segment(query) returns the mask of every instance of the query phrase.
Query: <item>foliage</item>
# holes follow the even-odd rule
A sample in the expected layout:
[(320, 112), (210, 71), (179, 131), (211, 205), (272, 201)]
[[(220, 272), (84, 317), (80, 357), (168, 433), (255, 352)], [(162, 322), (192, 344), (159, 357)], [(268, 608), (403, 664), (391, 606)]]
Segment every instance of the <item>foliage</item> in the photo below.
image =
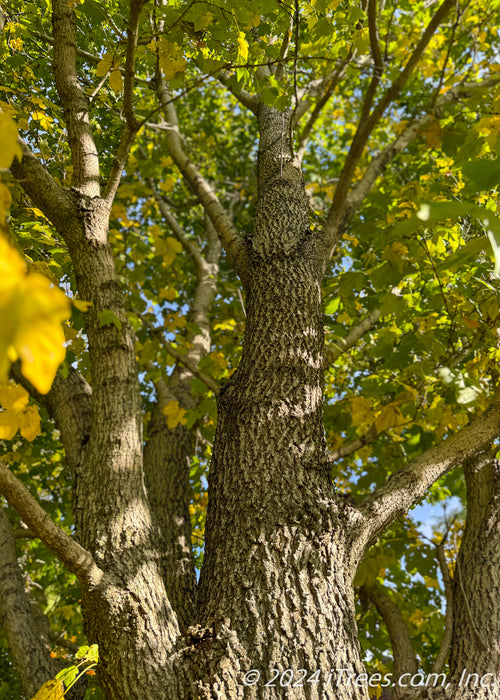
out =
[[(358, 500), (435, 442), (452, 434), (487, 407), (498, 378), (500, 307), (500, 222), (497, 217), (500, 134), (500, 87), (469, 91), (461, 101), (438, 102), (459, 85), (499, 76), (496, 32), (500, 3), (471, 1), (440, 25), (396, 101), (384, 111), (353, 173), (353, 185), (360, 182), (371, 160), (425, 113), (431, 115), (364, 200), (339, 242), (323, 288), (327, 350), (333, 358), (326, 372), (324, 416), (328, 446), (338, 458), (333, 476), (341, 493)], [(176, 360), (171, 348), (183, 358), (200, 329), (191, 314), (196, 293), (196, 268), (185, 239), (202, 255), (207, 249), (205, 215), (168, 154), (153, 83), (157, 66), (168, 83), (189, 152), (232, 215), (237, 229), (250, 235), (256, 194), (255, 160), (257, 141), (255, 122), (234, 97), (243, 91), (258, 92), (267, 105), (295, 109), (295, 98), (312, 82), (337, 74), (327, 107), (319, 113), (304, 149), (304, 170), (313, 230), (324, 224), (373, 78), (369, 29), (363, 3), (320, 0), (299, 3), (300, 25), (292, 7), (278, 0), (199, 2), (175, 1), (144, 12), (138, 45), (134, 105), (141, 127), (129, 155), (111, 212), (110, 241), (127, 301), (128, 319), (134, 329), (147, 435), (155, 400), (154, 388), (159, 378), (171, 376)], [(11, 365), (20, 359), (22, 376), (40, 393), (47, 394), (58, 370), (64, 375), (74, 366), (90, 381), (91, 372), (85, 326), (86, 300), (77, 298), (76, 282), (67, 248), (43, 213), (30, 203), (8, 171), (14, 157), (20, 158), (17, 129), (58, 183), (71, 187), (72, 167), (49, 61), (50, 4), (10, 2), (0, 57), (3, 68), (0, 109), (0, 318), (0, 438), (4, 459), (39, 498), (53, 518), (71, 532), (70, 483), (64, 468), (64, 452), (50, 419), (9, 376)], [(383, 536), (360, 569), (356, 585), (377, 581), (388, 586), (407, 621), (423, 666), (436, 654), (442, 633), (442, 585), (432, 543), (423, 540), (412, 512)], [(92, 103), (93, 126), (105, 176), (110, 173), (123, 125), (126, 7), (114, 0), (73, 2), (78, 24), (80, 81)], [(167, 428), (187, 427), (195, 438), (191, 467), (193, 543), (201, 567), (208, 467), (216, 422), (214, 392), (195, 377), (189, 406), (171, 398), (162, 409)], [(210, 348), (198, 368), (221, 385), (238, 365), (245, 315), (236, 277), (225, 261), (220, 265), (217, 296), (209, 312)], [(22, 563), (52, 623), (62, 633), (83, 643), (75, 582), (38, 542), (23, 543)], [(434, 3), (386, 2), (378, 17), (385, 70), (377, 89), (388, 90), (430, 20)], [(373, 609), (359, 605), (359, 624), (363, 648), (379, 660), (389, 651), (388, 637)], [(464, 502), (464, 483), (456, 475), (444, 478), (430, 491), (427, 502), (437, 504), (452, 496)], [(380, 317), (355, 345), (333, 357), (353, 328), (378, 309)], [(121, 328), (122, 321), (108, 309), (99, 311), (100, 324)], [(81, 664), (98, 662), (87, 653), (62, 679), (75, 678)], [(183, 234), (170, 229), (161, 204), (167, 205)], [(286, 56), (281, 39), (286, 34), (295, 46)], [(278, 72), (258, 70), (264, 65), (287, 66)], [(312, 93), (309, 98), (312, 111), (321, 98)]]

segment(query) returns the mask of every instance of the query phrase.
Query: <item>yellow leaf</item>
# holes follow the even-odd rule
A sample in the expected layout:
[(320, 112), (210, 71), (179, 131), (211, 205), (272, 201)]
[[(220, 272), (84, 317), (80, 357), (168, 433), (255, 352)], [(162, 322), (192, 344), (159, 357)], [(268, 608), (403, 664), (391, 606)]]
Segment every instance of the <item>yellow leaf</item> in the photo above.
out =
[(110, 69), (113, 63), (113, 55), (109, 53), (106, 53), (97, 65), (96, 70), (96, 76), (101, 77), (105, 76)]
[(31, 442), (41, 433), (41, 422), (38, 410), (35, 406), (28, 406), (21, 415), (19, 422), (20, 426), (19, 428), (22, 436), (27, 440)]
[(351, 421), (353, 426), (358, 426), (363, 424), (372, 420), (373, 416), (371, 401), (361, 395), (350, 399), (349, 401), (351, 405)]
[(64, 686), (63, 682), (55, 679), (48, 681), (43, 685), (32, 699), (33, 700), (64, 700)]
[(166, 237), (164, 242), (165, 248), (163, 255), (165, 264), (170, 265), (175, 259), (176, 254), (182, 252), (182, 246), (178, 240), (172, 237)]
[(0, 236), (0, 315), (2, 322), (0, 329), (0, 382), (5, 381), (9, 370), (10, 362), (20, 359), (22, 372), (38, 391), (45, 394), (49, 390), (58, 368), (65, 356), (64, 335), (61, 323), (69, 317), (70, 311), (69, 303), (64, 294), (45, 277), (37, 273), (26, 274), (26, 267), (20, 255), (4, 238)]
[(10, 207), (12, 199), (11, 196), (10, 191), (4, 184), (0, 183), (0, 225), (6, 225), (6, 212)]
[(425, 585), (428, 588), (436, 588), (438, 591), (440, 588), (439, 582), (434, 578), (424, 575), (424, 579)]
[(111, 71), (109, 78), (109, 84), (114, 93), (117, 94), (122, 91), (123, 85), (123, 80), (121, 72), (118, 68)]
[(158, 186), (160, 190), (166, 193), (170, 192), (173, 188), (175, 186), (176, 180), (175, 178), (170, 178), (166, 180), (161, 182)]
[(168, 301), (173, 301), (177, 296), (177, 291), (173, 288), (169, 288), (167, 289), (162, 289), (159, 293), (159, 297)]
[(16, 412), (20, 412), (27, 406), (29, 398), (28, 392), (20, 385), (19, 385), (12, 382), (7, 385), (0, 388), (0, 402), (5, 409), (10, 409)]
[(73, 299), (72, 302), (75, 307), (80, 311), (83, 313), (85, 313), (93, 306), (93, 302), (81, 300), (82, 299)]
[(11, 440), (16, 434), (20, 424), (19, 417), (21, 415), (10, 410), (7, 410), (0, 413), (0, 439), (5, 440)]
[(162, 412), (167, 418), (167, 427), (170, 429), (174, 429), (179, 424), (183, 425), (187, 425), (187, 419), (184, 415), (188, 412), (180, 406), (178, 401), (174, 400), (169, 402), (162, 410)]
[(0, 111), (0, 168), (8, 169), (13, 161), (14, 157), (21, 159), (22, 155), (21, 149), (17, 142), (17, 129), (16, 125), (10, 116), (4, 112)]
[(248, 51), (249, 45), (246, 40), (246, 36), (244, 32), (239, 32), (237, 40), (238, 46), (238, 60), (242, 63), (246, 63), (248, 59)]
[(392, 404), (386, 406), (377, 417), (375, 421), (375, 427), (378, 432), (382, 432), (396, 426), (403, 424), (406, 420), (396, 405)]
[(176, 74), (176, 73), (184, 71), (186, 66), (186, 61), (183, 56), (183, 50), (175, 43), (170, 43), (162, 36), (159, 41), (156, 42), (155, 47), (158, 51), (160, 68), (167, 79), (173, 78)]

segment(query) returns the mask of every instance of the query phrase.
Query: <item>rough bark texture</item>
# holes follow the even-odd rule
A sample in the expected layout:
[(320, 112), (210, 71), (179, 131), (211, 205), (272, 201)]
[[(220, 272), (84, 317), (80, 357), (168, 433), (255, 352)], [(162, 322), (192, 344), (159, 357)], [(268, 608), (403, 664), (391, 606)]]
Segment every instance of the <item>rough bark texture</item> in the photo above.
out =
[(498, 698), (500, 690), (500, 586), (499, 578), (500, 562), (500, 462), (488, 455), (469, 461), (464, 465), (467, 487), (467, 514), (465, 528), (454, 576), (454, 624), (450, 660), (450, 681), (455, 685), (453, 698), (457, 700), (482, 700)]
[[(328, 679), (329, 669), (344, 668), (361, 673), (350, 573), (345, 564), (342, 516), (331, 482), (322, 424), (323, 340), (319, 276), (307, 220), (307, 202), (298, 164), (293, 163), (288, 134), (290, 115), (262, 107), (260, 120), (259, 189), (255, 229), (248, 246), (251, 265), (250, 281), (246, 289), (246, 324), (241, 364), (219, 395), (218, 424), (210, 475), (205, 557), (198, 593), (198, 622), (205, 631), (205, 656), (197, 658), (200, 697), (309, 697), (366, 698), (362, 689), (336, 687), (336, 680)], [(265, 687), (275, 669), (289, 669), (323, 673), (318, 685), (305, 683), (295, 688)], [(255, 686), (244, 688), (241, 671), (258, 669), (262, 680)], [(239, 656), (239, 664), (228, 665), (228, 648)]]
[(10, 523), (5, 513), (0, 509), (0, 599), (0, 619), (8, 641), (13, 662), (19, 674), (22, 686), (27, 696), (32, 697), (41, 685), (55, 676), (58, 670), (49, 654), (48, 641), (35, 623), (22, 575), (18, 565), (14, 539)]
[[(88, 639), (98, 642), (102, 660), (101, 671), (102, 683), (112, 698), (157, 698), (165, 682), (164, 671), (167, 655), (178, 630), (162, 579), (155, 529), (152, 522), (143, 479), (142, 464), (142, 415), (133, 337), (125, 312), (124, 299), (116, 274), (110, 249), (106, 241), (107, 211), (98, 199), (80, 203), (82, 226), (87, 235), (72, 250), (78, 289), (82, 298), (92, 302), (92, 306), (85, 316), (92, 370), (92, 428), (78, 478), (75, 512), (78, 536), (84, 547), (90, 551), (104, 574), (100, 587), (84, 592), (82, 603)], [(111, 309), (118, 322), (101, 325), (99, 312)]]
[[(258, 193), (253, 234), (244, 240), (211, 187), (187, 154), (173, 103), (161, 74), (154, 81), (166, 123), (165, 144), (176, 166), (204, 208), (245, 288), (247, 318), (241, 364), (218, 395), (218, 425), (210, 474), (204, 567), (196, 592), (190, 542), (188, 470), (192, 444), (185, 428), (168, 431), (161, 410), (173, 397), (186, 407), (192, 406), (191, 373), (180, 364), (169, 379), (157, 384), (158, 404), (149, 426), (148, 442), (143, 459), (142, 411), (133, 333), (127, 318), (125, 300), (107, 240), (110, 208), (137, 124), (134, 108), (134, 62), (143, 2), (131, 0), (127, 31), (123, 108), (126, 123), (105, 192), (101, 196), (98, 153), (93, 138), (89, 100), (79, 83), (76, 60), (77, 25), (74, 10), (65, 0), (53, 0), (54, 81), (63, 109), (72, 161), (72, 189), (61, 188), (24, 143), (22, 162), (15, 162), (11, 170), (35, 205), (49, 218), (70, 251), (79, 297), (92, 303), (84, 319), (90, 354), (92, 390), (72, 373), (66, 382), (57, 381), (45, 404), (58, 423), (69, 464), (75, 475), (75, 519), (78, 545), (45, 521), (5, 467), (3, 493), (35, 515), (28, 523), (66, 564), (82, 553), (78, 571), (83, 587), (82, 607), (88, 641), (99, 645), (101, 681), (108, 700), (179, 700), (253, 698), (368, 700), (368, 688), (351, 681), (348, 674), (363, 674), (356, 628), (352, 582), (357, 564), (370, 544), (440, 476), (497, 436), (500, 425), (498, 402), (485, 418), (415, 460), (357, 508), (348, 505), (334, 493), (322, 424), (324, 354), (320, 283), (343, 226), (391, 159), (414, 139), (423, 121), (412, 123), (369, 167), (349, 196), (350, 182), (372, 131), (411, 73), (453, 0), (443, 1), (405, 66), (355, 134), (321, 238), (311, 233), (300, 160), (291, 147), (291, 111), (280, 112), (242, 95), (259, 121)], [(469, 471), (470, 513), (459, 562), (455, 637), (452, 666), (455, 676), (464, 663), (475, 671), (498, 669), (498, 568), (497, 467)], [(213, 244), (205, 261), (188, 245), (200, 275), (190, 318), (200, 330), (187, 337), (193, 364), (211, 348), (207, 310), (214, 297), (219, 248)], [(244, 674), (254, 668), (260, 681), (245, 686)], [(12, 560), (12, 542), (0, 538), (0, 545)], [(479, 583), (491, 579), (491, 592)]]

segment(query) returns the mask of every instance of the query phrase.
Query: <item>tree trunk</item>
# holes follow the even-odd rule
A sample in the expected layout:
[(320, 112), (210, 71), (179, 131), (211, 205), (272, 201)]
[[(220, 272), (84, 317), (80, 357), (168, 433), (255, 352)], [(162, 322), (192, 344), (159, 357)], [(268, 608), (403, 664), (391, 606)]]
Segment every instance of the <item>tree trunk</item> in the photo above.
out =
[[(362, 673), (355, 623), (352, 574), (346, 564), (343, 513), (332, 484), (326, 452), (322, 420), (323, 334), (319, 273), (308, 223), (307, 202), (299, 167), (292, 160), (288, 139), (290, 115), (263, 107), (261, 117), (261, 147), (259, 159), (259, 201), (257, 205), (255, 232), (248, 246), (253, 275), (246, 289), (247, 316), (241, 364), (221, 392), (218, 404), (218, 424), (210, 473), (205, 555), (198, 593), (199, 630), (192, 630), (191, 648), (183, 654), (184, 673), (192, 678), (192, 697), (244, 698), (368, 698), (366, 688), (347, 682), (346, 673)], [(253, 668), (261, 675), (258, 684), (245, 686), (242, 675)], [(191, 697), (186, 686), (179, 697)], [(306, 680), (318, 671), (311, 683)]]
[(467, 487), (467, 517), (454, 577), (454, 625), (450, 661), (450, 680), (454, 691), (453, 700), (486, 700), (498, 697), (500, 672), (500, 462), (487, 454), (464, 464)]
[(85, 315), (92, 371), (92, 427), (78, 475), (75, 519), (80, 542), (90, 552), (103, 573), (100, 584), (93, 589), (83, 591), (82, 602), (86, 633), (90, 642), (99, 644), (101, 682), (109, 698), (146, 700), (160, 697), (165, 684), (165, 672), (167, 656), (178, 633), (177, 623), (165, 591), (158, 548), (157, 534), (152, 522), (143, 480), (142, 465), (142, 413), (133, 336), (126, 317), (124, 299), (106, 238), (109, 213), (101, 200), (84, 198), (77, 203), (85, 236), (77, 241), (71, 251), (80, 297), (93, 303)]
[(50, 657), (48, 640), (36, 626), (24, 581), (18, 564), (12, 528), (6, 514), (0, 509), (0, 619), (8, 641), (13, 662), (19, 675), (22, 686), (27, 696), (31, 698), (45, 682), (53, 678), (59, 669), (55, 660)]

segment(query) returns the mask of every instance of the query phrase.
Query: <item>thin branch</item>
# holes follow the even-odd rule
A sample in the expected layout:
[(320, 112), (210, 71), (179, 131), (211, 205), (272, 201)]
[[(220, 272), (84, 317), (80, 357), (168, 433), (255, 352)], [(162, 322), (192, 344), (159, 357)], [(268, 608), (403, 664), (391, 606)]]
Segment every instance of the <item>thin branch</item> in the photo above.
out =
[(229, 71), (225, 70), (220, 70), (214, 75), (233, 95), (239, 101), (241, 105), (250, 110), (253, 114), (257, 115), (259, 107), (260, 101), (259, 95), (251, 93), (245, 90), (230, 85), (230, 81), (231, 75)]
[(95, 563), (90, 553), (77, 543), (55, 524), (26, 488), (11, 472), (5, 463), (0, 462), (0, 492), (41, 540), (79, 580), (86, 589), (95, 588), (99, 583), (102, 577), (102, 572)]
[(138, 42), (139, 26), (142, 7), (144, 6), (146, 0), (130, 0), (130, 13), (127, 34), (127, 43), (125, 61), (124, 81), (123, 110), (126, 121), (108, 181), (105, 188), (104, 198), (110, 205), (114, 198), (129, 154), (130, 149), (141, 123), (135, 118), (133, 93), (135, 76), (135, 59)]
[(180, 352), (173, 347), (170, 342), (166, 339), (162, 329), (156, 328), (142, 315), (136, 309), (134, 311), (142, 321), (147, 328), (159, 339), (163, 347), (171, 357), (184, 366), (196, 377), (202, 381), (216, 396), (219, 393), (220, 389), (214, 379), (200, 370), (194, 362), (187, 355)]
[(365, 97), (359, 122), (361, 125), (365, 122), (369, 115), (377, 89), (381, 79), (384, 69), (384, 64), (380, 50), (378, 38), (377, 19), (377, 5), (376, 0), (368, 0), (368, 14), (369, 34), (372, 57), (374, 62), (373, 75), (367, 90)]
[(386, 91), (374, 108), (370, 115), (364, 122), (360, 121), (343, 166), (335, 192), (332, 204), (327, 219), (327, 228), (331, 229), (338, 218), (338, 212), (344, 209), (351, 181), (356, 167), (363, 153), (369, 138), (387, 108), (397, 97), (414, 70), (438, 27), (456, 0), (445, 0), (432, 18), (407, 62), (396, 79)]
[(350, 443), (342, 445), (334, 451), (330, 452), (328, 458), (330, 462), (334, 462), (352, 454), (358, 450), (374, 441), (379, 434), (374, 423), (367, 432), (366, 434), (358, 438)]
[[(85, 59), (91, 63), (96, 64), (100, 62), (101, 60), (100, 56), (88, 52), (77, 47), (76, 47), (75, 51), (77, 55)], [(44, 33), (36, 31), (28, 30), (33, 37), (41, 40), (52, 45), (54, 44), (54, 37)]]
[(500, 429), (500, 391), (495, 396), (489, 409), (472, 423), (441, 443), (431, 448), (412, 461), (404, 468), (391, 476), (385, 485), (363, 500), (351, 513), (352, 524), (355, 534), (351, 554), (354, 562), (359, 561), (368, 547), (399, 517), (403, 515), (413, 504), (423, 497), (430, 486), (443, 475), (464, 462), (464, 460), (489, 447), (492, 441), (498, 436)]
[(203, 270), (206, 266), (206, 262), (198, 247), (189, 239), (186, 233), (178, 221), (173, 215), (166, 201), (157, 189), (153, 178), (148, 178), (147, 183), (153, 193), (154, 197), (157, 202), (162, 215), (177, 239), (181, 244), (185, 250), (191, 257), (199, 271)]
[[(322, 111), (332, 96), (340, 80), (344, 77), (349, 63), (355, 51), (351, 46), (348, 56), (336, 70), (326, 77), (322, 84), (322, 94), (316, 103), (310, 116), (300, 135), (297, 150), (298, 157), (302, 159), (311, 132)], [(309, 107), (308, 101), (304, 100), (297, 108), (295, 115), (295, 119), (294, 126)]]
[(176, 111), (174, 105), (170, 100), (164, 79), (159, 74), (157, 78), (159, 100), (166, 120), (173, 127), (166, 132), (165, 138), (170, 155), (191, 188), (198, 197), (214, 226), (232, 265), (241, 278), (245, 280), (247, 272), (246, 249), (243, 239), (236, 230), (230, 218), (217, 197), (212, 187), (199, 171), (195, 164), (190, 160), (185, 151), (182, 143)]
[(98, 152), (93, 137), (90, 121), (89, 109), (90, 105), (89, 99), (80, 86), (76, 68), (76, 21), (74, 9), (64, 0), (52, 0), (53, 11), (52, 15), (54, 43), (54, 72), (56, 87), (63, 110), (68, 134), (68, 142), (72, 154), (73, 170), (73, 186), (86, 196), (95, 197), (100, 195)]
[(423, 128), (435, 118), (435, 113), (439, 113), (449, 105), (455, 103), (458, 99), (469, 97), (475, 93), (494, 88), (500, 83), (500, 78), (492, 78), (473, 83), (464, 83), (453, 88), (440, 96), (433, 108), (432, 104), (428, 105), (427, 110), (422, 116), (407, 125), (399, 136), (390, 144), (370, 161), (362, 177), (355, 186), (337, 210), (330, 210), (323, 232), (326, 244), (329, 248), (328, 260), (338, 241), (348, 220), (357, 210), (392, 160), (408, 146), (419, 134)]
[(325, 358), (325, 367), (329, 367), (344, 353), (355, 345), (361, 337), (377, 323), (380, 317), (380, 309), (375, 309), (358, 324), (350, 329), (345, 338), (338, 340), (333, 346), (326, 349)]

